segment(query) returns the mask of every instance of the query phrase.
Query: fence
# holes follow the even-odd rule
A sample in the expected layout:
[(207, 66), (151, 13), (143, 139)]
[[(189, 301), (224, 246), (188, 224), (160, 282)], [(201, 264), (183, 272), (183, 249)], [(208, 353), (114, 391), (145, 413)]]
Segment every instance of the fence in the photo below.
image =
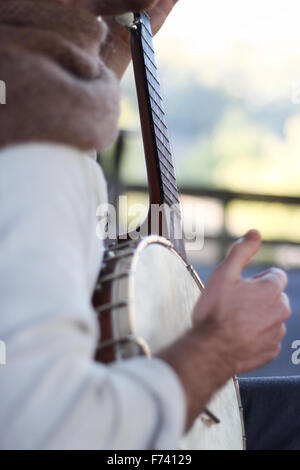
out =
[[(230, 233), (228, 226), (226, 214), (227, 214), (229, 204), (233, 201), (240, 201), (272, 203), (279, 203), (285, 206), (298, 206), (300, 209), (300, 197), (272, 195), (242, 192), (236, 192), (227, 190), (213, 189), (192, 186), (188, 185), (179, 187), (180, 194), (200, 198), (206, 198), (219, 201), (223, 208), (223, 215), (222, 229), (218, 235), (206, 235), (204, 239), (217, 242), (221, 247), (220, 258), (223, 258), (225, 252), (227, 251), (228, 247), (235, 239)], [(113, 163), (113, 170), (110, 177), (110, 185), (111, 191), (110, 198), (112, 203), (116, 206), (118, 205), (118, 198), (120, 194), (131, 193), (148, 194), (148, 189), (147, 185), (127, 184), (121, 180), (120, 171), (123, 160), (125, 144), (127, 133), (126, 131), (121, 131), (114, 150)], [(280, 246), (284, 245), (300, 247), (300, 238), (299, 242), (286, 239), (274, 239), (268, 240), (263, 240), (263, 245), (268, 246)]]

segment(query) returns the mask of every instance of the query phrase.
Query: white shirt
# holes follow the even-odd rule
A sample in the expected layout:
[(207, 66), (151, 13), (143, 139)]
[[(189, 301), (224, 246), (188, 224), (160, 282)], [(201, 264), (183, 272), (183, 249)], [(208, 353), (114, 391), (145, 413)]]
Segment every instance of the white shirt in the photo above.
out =
[(91, 297), (103, 255), (103, 245), (96, 235), (96, 210), (99, 204), (106, 201), (106, 184), (100, 168), (92, 158), (71, 147), (46, 144), (27, 144), (3, 149), (0, 154), (0, 339), (6, 343), (8, 364), (0, 366), (0, 449), (175, 449), (184, 430), (186, 408), (183, 390), (178, 378), (171, 368), (160, 359), (135, 358), (107, 366), (93, 361), (94, 352), (100, 334), (95, 313), (91, 305)]

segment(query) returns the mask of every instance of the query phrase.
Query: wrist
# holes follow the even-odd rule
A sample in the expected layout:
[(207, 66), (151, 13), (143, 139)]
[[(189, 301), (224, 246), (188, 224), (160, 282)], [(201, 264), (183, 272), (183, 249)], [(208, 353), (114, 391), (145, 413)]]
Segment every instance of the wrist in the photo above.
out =
[(216, 333), (212, 325), (207, 325), (203, 324), (196, 327), (190, 330), (174, 344), (159, 353), (157, 356), (169, 364), (173, 369), (179, 378), (185, 392), (187, 407), (187, 430), (196, 418), (202, 412), (213, 394), (227, 382), (235, 373), (235, 367), (232, 361), (227, 358), (226, 353), (227, 348), (223, 341)]

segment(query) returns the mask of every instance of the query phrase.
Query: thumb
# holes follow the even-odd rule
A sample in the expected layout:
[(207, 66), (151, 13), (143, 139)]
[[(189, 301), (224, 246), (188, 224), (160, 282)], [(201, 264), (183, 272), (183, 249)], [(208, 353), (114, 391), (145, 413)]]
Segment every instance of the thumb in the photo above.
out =
[(250, 230), (245, 236), (234, 243), (229, 250), (225, 259), (222, 266), (222, 269), (226, 268), (227, 274), (231, 279), (236, 278), (240, 276), (243, 270), (260, 248), (261, 242), (261, 237), (258, 231), (254, 230)]

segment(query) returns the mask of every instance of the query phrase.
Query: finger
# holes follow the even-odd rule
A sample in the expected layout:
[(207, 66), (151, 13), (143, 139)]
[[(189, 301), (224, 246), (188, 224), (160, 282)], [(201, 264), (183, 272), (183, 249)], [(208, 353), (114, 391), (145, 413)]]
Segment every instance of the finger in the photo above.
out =
[(287, 328), (284, 322), (281, 322), (271, 328), (264, 333), (257, 342), (257, 349), (262, 353), (267, 353), (275, 348), (280, 345), (287, 332)]
[(270, 362), (276, 358), (279, 354), (282, 348), (281, 343), (286, 334), (287, 330), (285, 324), (281, 324), (272, 328), (268, 333), (263, 336), (257, 341), (255, 354), (251, 357), (247, 359), (244, 359), (240, 365), (240, 372), (249, 372), (258, 368)]
[(269, 336), (273, 343), (273, 346), (275, 346), (281, 343), (287, 332), (287, 328), (284, 322), (282, 323), (270, 330)]
[(159, 30), (172, 10), (175, 5), (178, 1), (179, 0), (160, 0), (148, 11), (151, 19), (151, 23), (153, 35), (155, 35)]
[(261, 238), (259, 233), (255, 230), (251, 230), (241, 239), (234, 243), (230, 249), (224, 261), (221, 266), (222, 270), (226, 268), (227, 274), (231, 279), (239, 277), (245, 266), (249, 263), (252, 258), (257, 252), (261, 244)]
[(287, 328), (284, 322), (281, 326), (280, 333), (279, 332), (280, 336), (280, 340), (278, 341), (282, 341), (285, 336), (286, 336), (287, 332)]
[(289, 314), (289, 316), (290, 316), (292, 312), (291, 307), (290, 300), (288, 296), (285, 292), (282, 292), (281, 295), (281, 301), (286, 310)]
[(264, 276), (268, 273), (270, 268), (260, 273), (258, 273), (252, 276), (254, 277), (251, 278), (255, 279), (258, 279)]
[(157, 14), (157, 13), (161, 15), (163, 13), (167, 16), (179, 0), (160, 0), (154, 4), (149, 10), (150, 14), (150, 16)]
[(152, 32), (154, 36), (160, 29), (166, 20), (168, 16), (172, 10), (175, 4), (172, 0), (161, 0), (153, 6), (148, 12), (151, 19), (151, 22)]
[(277, 358), (281, 351), (281, 344), (276, 345), (273, 349), (271, 349), (266, 352), (260, 353), (256, 355), (252, 358), (241, 362), (238, 369), (237, 374), (246, 373), (253, 371), (268, 364)]
[(268, 331), (269, 333), (273, 331), (277, 331), (280, 326), (286, 322), (291, 316), (291, 311), (288, 298), (284, 294), (280, 294), (284, 296), (282, 297), (280, 296), (278, 300), (273, 304), (272, 310), (268, 314), (264, 314), (261, 318), (261, 322), (262, 328), (265, 332)]
[(283, 322), (286, 322), (291, 316), (292, 312), (289, 298), (287, 294), (283, 292), (284, 293), (281, 293), (279, 300), (279, 307), (277, 308), (281, 309), (281, 318)]
[(260, 283), (260, 285), (263, 285), (266, 290), (270, 291), (270, 295), (274, 294), (275, 295), (281, 293), (285, 288), (287, 286), (288, 280), (287, 274), (281, 269), (273, 267), (268, 270), (260, 275), (257, 275), (253, 277), (254, 282)]

